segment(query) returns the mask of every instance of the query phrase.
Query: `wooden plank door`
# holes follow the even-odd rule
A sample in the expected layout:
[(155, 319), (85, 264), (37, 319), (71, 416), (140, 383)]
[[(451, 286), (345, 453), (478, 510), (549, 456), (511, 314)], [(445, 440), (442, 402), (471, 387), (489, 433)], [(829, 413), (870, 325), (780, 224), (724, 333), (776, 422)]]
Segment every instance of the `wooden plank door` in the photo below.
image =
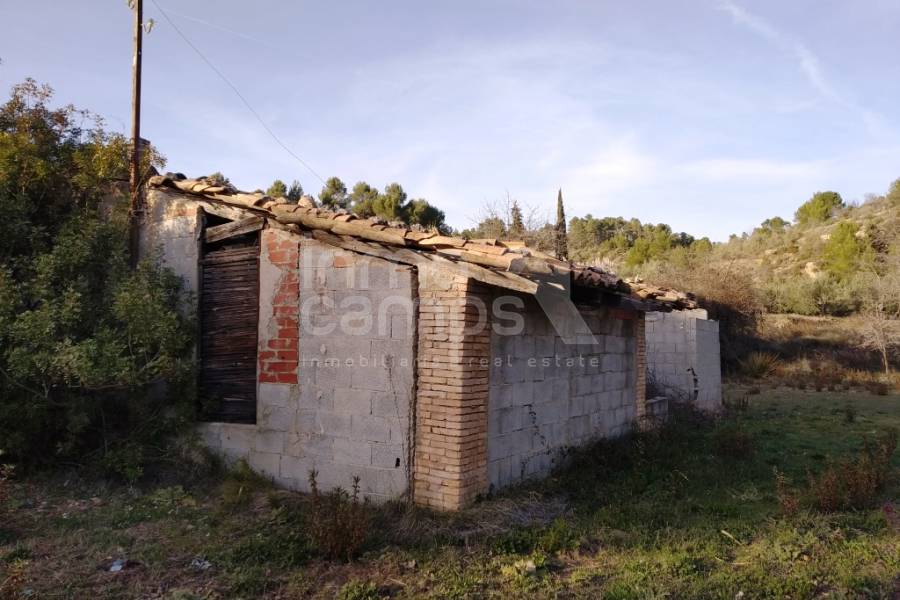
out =
[(256, 386), (259, 297), (259, 247), (255, 244), (245, 246), (221, 248), (207, 251), (201, 263), (200, 320), (201, 334), (200, 353), (201, 371), (199, 381), (202, 419), (212, 421), (247, 423), (256, 423)]

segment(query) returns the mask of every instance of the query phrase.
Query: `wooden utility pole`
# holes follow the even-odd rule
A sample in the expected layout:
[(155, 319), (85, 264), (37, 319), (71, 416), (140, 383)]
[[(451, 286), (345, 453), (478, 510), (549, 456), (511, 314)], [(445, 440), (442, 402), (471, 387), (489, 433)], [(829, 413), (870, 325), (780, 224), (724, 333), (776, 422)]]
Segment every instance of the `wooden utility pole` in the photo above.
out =
[(133, 41), (134, 45), (132, 91), (132, 152), (130, 166), (130, 199), (129, 222), (129, 247), (132, 266), (137, 265), (139, 252), (140, 224), (143, 208), (141, 193), (141, 150), (140, 127), (141, 83), (142, 46), (143, 22), (143, 0), (131, 0), (131, 4), (134, 11), (134, 26)]

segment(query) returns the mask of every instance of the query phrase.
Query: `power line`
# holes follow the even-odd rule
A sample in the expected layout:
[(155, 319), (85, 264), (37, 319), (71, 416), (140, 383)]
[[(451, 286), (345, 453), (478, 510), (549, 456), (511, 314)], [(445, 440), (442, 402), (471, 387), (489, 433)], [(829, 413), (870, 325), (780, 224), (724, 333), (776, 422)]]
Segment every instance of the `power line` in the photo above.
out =
[(311, 173), (325, 186), (325, 181), (309, 164), (291, 150), (276, 134), (267, 124), (240, 91), (189, 39), (178, 27), (169, 16), (155, 0), (150, 0), (160, 12), (164, 18), (174, 30), (182, 39), (207, 65), (213, 72), (229, 86), (274, 141)]

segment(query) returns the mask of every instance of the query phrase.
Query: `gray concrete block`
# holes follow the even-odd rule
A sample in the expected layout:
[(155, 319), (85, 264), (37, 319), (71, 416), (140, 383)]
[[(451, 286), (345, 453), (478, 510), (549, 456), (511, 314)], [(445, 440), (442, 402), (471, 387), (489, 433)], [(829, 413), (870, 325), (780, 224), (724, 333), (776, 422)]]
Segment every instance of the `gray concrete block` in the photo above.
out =
[(522, 382), (513, 384), (513, 406), (522, 406), (528, 404), (532, 404), (534, 401), (534, 385), (529, 382)]
[(367, 415), (358, 415), (354, 414), (351, 418), (351, 439), (359, 441), (374, 442), (381, 442), (383, 443), (391, 441), (391, 422), (389, 419)]
[(609, 390), (619, 390), (625, 387), (625, 372), (609, 372), (604, 375), (604, 389)]
[(310, 471), (315, 468), (315, 464), (312, 458), (283, 455), (280, 457), (279, 470), (279, 478), (287, 480), (295, 480), (297, 486), (306, 489), (306, 482), (309, 476)]
[(287, 432), (293, 428), (297, 410), (293, 408), (285, 408), (274, 406), (263, 406), (260, 412), (258, 426), (262, 429)]
[(505, 408), (514, 405), (514, 394), (515, 386), (511, 384), (502, 384), (498, 385), (492, 383), (490, 388), (489, 405), (492, 411), (498, 409)]
[(286, 434), (279, 431), (261, 430), (256, 433), (254, 440), (254, 450), (260, 452), (282, 454), (284, 450)]
[(606, 354), (601, 357), (601, 369), (603, 372), (618, 371), (624, 370), (624, 355), (620, 354)]
[(556, 338), (552, 335), (539, 335), (535, 337), (535, 356), (540, 357), (552, 357), (555, 355), (556, 343)]
[(571, 383), (569, 379), (565, 378), (558, 378), (553, 380), (552, 379), (553, 393), (552, 398), (557, 401), (567, 399), (570, 395), (570, 391)]
[(334, 390), (333, 400), (334, 412), (341, 413), (347, 413), (361, 415), (366, 415), (371, 414), (372, 408), (372, 397), (370, 392), (351, 388), (338, 388)]
[(618, 335), (606, 337), (605, 344), (605, 351), (607, 354), (611, 353), (624, 354), (626, 350), (625, 338)]
[(338, 464), (360, 466), (367, 466), (371, 465), (372, 453), (371, 445), (365, 441), (350, 440), (342, 438), (335, 438), (332, 444), (332, 451), (333, 461)]
[(351, 387), (361, 390), (386, 392), (391, 391), (391, 380), (387, 369), (378, 367), (376, 368), (369, 367), (364, 369), (360, 368), (354, 369), (350, 371), (350, 379)]
[(230, 455), (237, 453), (245, 456), (254, 446), (254, 439), (257, 427), (252, 425), (223, 424), (221, 430), (221, 447), (223, 451)]
[(249, 454), (248, 463), (252, 469), (266, 477), (274, 479), (278, 477), (280, 465), (280, 454), (252, 451)]
[(260, 383), (258, 390), (258, 401), (262, 404), (269, 406), (286, 408), (295, 404), (296, 400), (293, 399), (293, 394), (296, 386), (281, 384)]
[(324, 412), (317, 413), (317, 433), (331, 437), (337, 437), (350, 438), (351, 434), (351, 427), (352, 415)]
[(371, 447), (371, 462), (372, 466), (381, 468), (405, 470), (407, 459), (407, 451), (404, 445), (398, 444), (373, 444)]
[(589, 394), (593, 391), (593, 385), (592, 376), (586, 375), (576, 376), (574, 380), (574, 396), (581, 396)]

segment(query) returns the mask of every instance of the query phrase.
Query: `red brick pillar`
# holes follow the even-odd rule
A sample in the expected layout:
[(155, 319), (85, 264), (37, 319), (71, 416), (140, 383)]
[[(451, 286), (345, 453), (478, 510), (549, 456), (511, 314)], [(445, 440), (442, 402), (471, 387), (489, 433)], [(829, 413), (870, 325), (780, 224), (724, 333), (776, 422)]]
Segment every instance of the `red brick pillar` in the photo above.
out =
[(419, 333), (413, 488), (414, 502), (441, 510), (456, 510), (472, 502), (477, 495), (487, 491), (487, 411), (490, 364), (490, 300), (487, 290), (472, 280), (450, 274), (419, 270)]
[[(262, 233), (261, 264), (260, 272), (261, 297), (266, 298), (271, 293), (271, 307), (264, 304), (260, 308), (261, 324), (258, 358), (259, 383), (298, 384), (299, 338), (299, 243), (287, 234), (274, 229), (265, 229)], [(275, 274), (274, 291), (266, 290), (264, 286), (271, 286), (273, 269)]]

